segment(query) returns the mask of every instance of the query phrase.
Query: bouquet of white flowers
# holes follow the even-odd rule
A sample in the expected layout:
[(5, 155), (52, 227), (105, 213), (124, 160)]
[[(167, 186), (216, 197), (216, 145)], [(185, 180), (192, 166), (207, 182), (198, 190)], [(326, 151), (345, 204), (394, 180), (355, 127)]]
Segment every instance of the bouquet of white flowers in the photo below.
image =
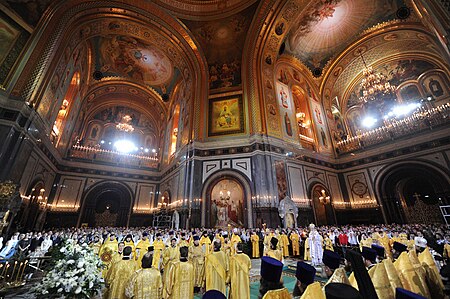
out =
[(38, 285), (33, 288), (34, 293), (41, 298), (91, 298), (98, 295), (104, 284), (101, 274), (101, 269), (104, 265), (99, 258), (87, 244), (75, 244), (70, 240), (66, 240), (55, 257), (54, 266), (48, 271), (43, 279)]

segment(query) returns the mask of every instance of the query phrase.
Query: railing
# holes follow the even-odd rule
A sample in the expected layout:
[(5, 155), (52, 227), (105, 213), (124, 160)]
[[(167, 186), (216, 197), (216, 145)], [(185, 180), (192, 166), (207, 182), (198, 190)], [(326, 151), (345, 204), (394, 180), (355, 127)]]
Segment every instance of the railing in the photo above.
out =
[(150, 156), (144, 155), (139, 155), (123, 153), (114, 151), (91, 147), (77, 145), (73, 145), (69, 153), (69, 157), (79, 159), (88, 160), (96, 162), (101, 162), (110, 164), (132, 166), (152, 168), (158, 168), (158, 158)]
[(350, 202), (339, 201), (335, 201), (331, 203), (335, 209), (360, 209), (375, 208), (379, 207), (379, 206), (376, 200), (372, 199), (367, 199), (369, 200), (358, 200)]
[(427, 110), (424, 109), (420, 109), (409, 116), (399, 120), (385, 120), (383, 126), (365, 132), (361, 132), (356, 136), (337, 142), (338, 155), (362, 149), (369, 146), (386, 142), (427, 130), (449, 123), (450, 102), (449, 103)]

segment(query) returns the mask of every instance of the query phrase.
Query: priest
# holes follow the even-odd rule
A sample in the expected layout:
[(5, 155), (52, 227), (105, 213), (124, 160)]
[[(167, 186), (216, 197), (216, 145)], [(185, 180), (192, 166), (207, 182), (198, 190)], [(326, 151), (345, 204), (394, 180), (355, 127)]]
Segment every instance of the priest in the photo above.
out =
[(220, 242), (215, 241), (214, 244), (214, 252), (210, 254), (206, 255), (205, 262), (206, 289), (206, 291), (214, 289), (226, 294), (226, 285), (228, 281), (229, 277), (229, 261), (227, 255), (221, 250), (221, 246)]
[(194, 236), (193, 239), (193, 245), (189, 247), (189, 259), (190, 261), (193, 265), (194, 269), (194, 292), (199, 292), (201, 288), (203, 288), (205, 264), (205, 256), (201, 247), (199, 243), (200, 238), (198, 236)]
[(188, 260), (188, 247), (184, 246), (179, 249), (179, 253), (180, 259), (171, 261), (169, 263), (165, 269), (166, 275), (166, 279), (164, 287), (164, 293), (166, 294), (163, 298), (170, 299), (194, 299), (194, 268), (192, 264)]
[(107, 298), (112, 299), (123, 299), (127, 298), (125, 294), (125, 288), (127, 287), (129, 279), (134, 273), (137, 269), (137, 266), (135, 262), (132, 258), (132, 248), (128, 246), (124, 248), (122, 260), (112, 265), (110, 274), (107, 282), (109, 285), (108, 295)]
[(154, 268), (152, 268), (153, 254), (148, 253), (142, 256), (142, 260), (141, 269), (137, 270), (131, 277), (125, 290), (125, 293), (127, 297), (135, 299), (158, 298), (161, 298), (162, 294), (162, 288), (163, 286), (160, 272)]
[(231, 289), (229, 298), (231, 299), (250, 298), (250, 287), (249, 274), (251, 267), (251, 261), (249, 257), (243, 252), (243, 243), (238, 243), (236, 246), (236, 254), (230, 258), (230, 271), (229, 273), (231, 285)]

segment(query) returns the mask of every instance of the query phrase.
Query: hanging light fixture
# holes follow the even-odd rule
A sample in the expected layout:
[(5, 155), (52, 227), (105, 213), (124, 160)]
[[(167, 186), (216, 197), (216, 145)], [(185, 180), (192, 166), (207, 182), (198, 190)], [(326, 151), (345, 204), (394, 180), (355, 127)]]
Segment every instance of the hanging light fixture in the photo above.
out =
[(396, 86), (390, 84), (387, 79), (383, 74), (379, 73), (375, 73), (372, 67), (367, 65), (362, 54), (363, 50), (358, 50), (364, 65), (363, 73), (364, 77), (361, 83), (361, 88), (362, 94), (358, 99), (364, 104), (368, 104), (373, 103), (378, 101), (389, 100), (395, 100), (395, 96)]
[(130, 133), (134, 131), (134, 128), (130, 123), (132, 119), (129, 115), (124, 115), (126, 116), (122, 117), (122, 122), (118, 123), (116, 126), (116, 128), (117, 130), (125, 132)]

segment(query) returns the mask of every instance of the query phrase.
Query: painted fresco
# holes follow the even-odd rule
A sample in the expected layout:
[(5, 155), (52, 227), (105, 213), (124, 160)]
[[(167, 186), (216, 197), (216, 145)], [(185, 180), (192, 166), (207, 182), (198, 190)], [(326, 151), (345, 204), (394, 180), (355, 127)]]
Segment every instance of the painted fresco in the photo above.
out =
[(318, 102), (317, 102), (313, 100), (310, 101), (311, 105), (311, 109), (313, 116), (314, 121), (316, 130), (317, 138), (319, 141), (319, 148), (323, 151), (329, 151), (331, 147), (330, 140), (327, 130), (326, 125), (325, 115), (321, 106)]
[(275, 167), (277, 183), (278, 191), (278, 199), (281, 200), (285, 198), (288, 194), (288, 185), (286, 173), (285, 164), (283, 161), (279, 160), (275, 162)]
[(103, 37), (95, 37), (91, 40), (94, 46), (94, 57), (95, 69), (99, 70), (103, 73), (104, 77), (124, 77), (140, 81), (156, 90), (160, 95), (165, 94), (170, 94), (177, 82), (180, 75), (180, 71), (174, 67), (168, 56), (160, 49), (154, 45), (129, 36), (115, 35), (110, 35)]
[[(420, 60), (398, 60), (385, 64), (381, 65), (374, 70), (377, 73), (381, 73), (387, 77), (387, 79), (391, 85), (399, 86), (400, 84), (409, 80), (417, 80), (420, 75), (429, 70), (436, 68), (434, 65), (426, 61)], [(360, 87), (360, 82), (357, 83), (355, 89), (351, 93), (347, 103), (347, 107), (349, 108), (358, 104), (359, 102), (359, 97), (362, 96), (362, 91)]]
[(0, 11), (0, 87), (4, 84), (9, 73), (20, 54), (30, 34), (4, 13)]
[(286, 138), (296, 138), (297, 131), (296, 127), (295, 110), (292, 99), (291, 92), (286, 84), (279, 82), (276, 83), (277, 101), (280, 113), (280, 119), (283, 129), (283, 133)]
[(228, 134), (244, 132), (244, 123), (243, 116), (242, 99), (240, 95), (236, 96), (224, 98), (211, 99), (209, 105), (209, 136)]
[(394, 19), (396, 10), (404, 5), (402, 0), (395, 0), (366, 1), (356, 0), (324, 0), (322, 1), (313, 1), (314, 5), (310, 6), (296, 22), (293, 26), (287, 37), (287, 45), (286, 50), (291, 54), (297, 57), (311, 69), (318, 67), (323, 68), (330, 59), (345, 49), (345, 47), (356, 39), (361, 32), (379, 23)]
[(232, 227), (244, 225), (244, 192), (240, 184), (234, 180), (228, 179), (222, 179), (212, 188), (211, 195), (211, 204), (210, 208), (211, 222), (211, 227), (227, 227), (229, 223)]
[(227, 18), (205, 22), (184, 20), (184, 22), (194, 35), (199, 43), (206, 57), (209, 68), (209, 85), (210, 89), (214, 89), (227, 88), (241, 85), (241, 63), (245, 40), (257, 4), (255, 4), (241, 12)]

